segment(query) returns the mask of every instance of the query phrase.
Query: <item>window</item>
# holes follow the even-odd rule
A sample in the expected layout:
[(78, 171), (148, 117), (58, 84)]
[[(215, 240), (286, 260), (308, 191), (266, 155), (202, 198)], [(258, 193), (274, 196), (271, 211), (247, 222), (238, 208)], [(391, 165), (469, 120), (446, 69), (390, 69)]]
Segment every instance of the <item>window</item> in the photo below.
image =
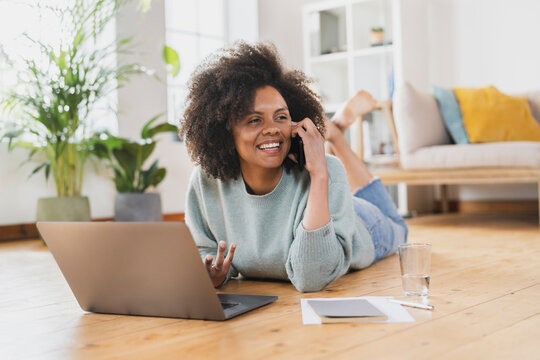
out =
[[(44, 42), (57, 49), (63, 43), (70, 40), (71, 34), (62, 28), (62, 21), (56, 9), (70, 6), (71, 0), (48, 0), (38, 2), (34, 0), (0, 0), (0, 91), (3, 91), (17, 84), (17, 70), (25, 66), (23, 59), (33, 59), (39, 64), (44, 62), (43, 54), (39, 50), (39, 48), (23, 35), (27, 33), (30, 38)], [(113, 91), (106, 98), (96, 104), (95, 110), (88, 115), (89, 130), (107, 129), (116, 134), (118, 126), (114, 109), (116, 105), (117, 94)], [(111, 22), (98, 41), (98, 45), (111, 43), (115, 37), (114, 22)], [(0, 108), (0, 125), (7, 120), (12, 121), (17, 121), (16, 116), (11, 115), (11, 119)], [(13, 61), (13, 66), (6, 61), (5, 54)]]
[(166, 28), (166, 39), (167, 45), (175, 50), (179, 55), (181, 67), (180, 72), (175, 78), (169, 75), (168, 86), (169, 122), (177, 124), (182, 116), (185, 106), (185, 100), (189, 78), (196, 67), (205, 57), (214, 51), (225, 46), (227, 41), (225, 24), (226, 2), (222, 0), (165, 0)]

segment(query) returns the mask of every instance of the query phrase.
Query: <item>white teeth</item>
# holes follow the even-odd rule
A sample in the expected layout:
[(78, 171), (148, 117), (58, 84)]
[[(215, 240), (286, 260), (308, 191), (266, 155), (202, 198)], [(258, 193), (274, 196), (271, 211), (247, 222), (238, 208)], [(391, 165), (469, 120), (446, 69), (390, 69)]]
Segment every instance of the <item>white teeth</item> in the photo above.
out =
[(268, 143), (270, 144), (265, 144), (259, 145), (259, 148), (264, 149), (278, 148), (279, 147), (279, 143)]

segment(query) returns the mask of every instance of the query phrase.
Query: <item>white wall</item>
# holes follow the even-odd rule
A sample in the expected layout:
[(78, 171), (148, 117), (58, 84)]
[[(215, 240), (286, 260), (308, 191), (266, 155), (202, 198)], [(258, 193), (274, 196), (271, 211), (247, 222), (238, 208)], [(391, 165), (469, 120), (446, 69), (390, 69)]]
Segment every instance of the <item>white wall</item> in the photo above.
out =
[(428, 16), (428, 4), (430, 0), (395, 0), (392, 2), (393, 8), (394, 36), (394, 53), (395, 85), (397, 89), (406, 82), (412, 83), (416, 87), (424, 91), (429, 91), (429, 63), (430, 59), (428, 55), (429, 37), (429, 33), (427, 30), (429, 21)]
[(227, 42), (230, 43), (241, 39), (249, 42), (253, 42), (259, 40), (259, 27), (258, 4), (258, 0), (227, 0), (226, 5), (227, 16), (226, 19), (226, 34)]
[(302, 13), (302, 7), (309, 3), (317, 2), (319, 0), (259, 0), (258, 4), (259, 30), (259, 39), (262, 41), (270, 41), (275, 44), (282, 58), (286, 65), (292, 68), (302, 69), (304, 65), (303, 52)]
[[(428, 28), (429, 38), (428, 47), (430, 83), (448, 87), (480, 87), (492, 85), (507, 93), (517, 93), (540, 89), (540, 48), (538, 44), (540, 33), (540, 23), (537, 18), (540, 13), (540, 2), (535, 0), (428, 0), (429, 22)], [(537, 184), (517, 184), (515, 185), (462, 186), (450, 188), (450, 198), (458, 198), (462, 200), (504, 199), (534, 199), (538, 197)]]
[(429, 0), (430, 26), (430, 40), (429, 47), (431, 82), (446, 86), (479, 86), (494, 85), (504, 92), (514, 93), (540, 89), (540, 48), (538, 44), (540, 33), (540, 23), (538, 19), (540, 12), (540, 2), (536, 0)]

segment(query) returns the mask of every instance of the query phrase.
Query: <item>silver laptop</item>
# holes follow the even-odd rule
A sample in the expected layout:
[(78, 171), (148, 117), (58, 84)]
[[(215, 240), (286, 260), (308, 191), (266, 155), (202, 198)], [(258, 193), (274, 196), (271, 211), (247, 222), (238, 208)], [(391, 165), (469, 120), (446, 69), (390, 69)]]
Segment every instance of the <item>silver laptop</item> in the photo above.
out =
[(278, 297), (273, 296), (226, 294), (216, 294), (215, 290), (187, 226), (181, 222), (38, 222), (37, 227), (55, 259), (81, 308), (86, 311), (100, 313), (213, 320), (226, 320), (254, 309), (274, 302)]

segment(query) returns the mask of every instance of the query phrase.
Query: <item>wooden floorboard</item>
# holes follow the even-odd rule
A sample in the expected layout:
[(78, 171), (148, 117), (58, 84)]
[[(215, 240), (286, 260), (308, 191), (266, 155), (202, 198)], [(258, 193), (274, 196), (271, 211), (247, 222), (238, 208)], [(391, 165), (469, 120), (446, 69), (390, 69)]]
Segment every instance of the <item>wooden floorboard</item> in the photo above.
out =
[(278, 302), (226, 322), (123, 316), (85, 313), (80, 309), (48, 250), (39, 240), (14, 242), (0, 244), (0, 359), (105, 359), (114, 358), (147, 359), (166, 358), (275, 359), (301, 358), (436, 359), (537, 359), (540, 349), (537, 333), (540, 326), (540, 266), (540, 234), (536, 214), (453, 214), (421, 217), (407, 220), (410, 229), (409, 242), (431, 242), (433, 246), (430, 301), (437, 307), (433, 312), (414, 309), (408, 309), (416, 321), (412, 323), (386, 324), (334, 324), (306, 326), (301, 322), (300, 299), (311, 297), (335, 297), (377, 295), (402, 296), (397, 255), (393, 255), (366, 269), (346, 275), (319, 293), (300, 294), (289, 283), (272, 281), (231, 281), (223, 290), (230, 293), (273, 294), (280, 296)]

